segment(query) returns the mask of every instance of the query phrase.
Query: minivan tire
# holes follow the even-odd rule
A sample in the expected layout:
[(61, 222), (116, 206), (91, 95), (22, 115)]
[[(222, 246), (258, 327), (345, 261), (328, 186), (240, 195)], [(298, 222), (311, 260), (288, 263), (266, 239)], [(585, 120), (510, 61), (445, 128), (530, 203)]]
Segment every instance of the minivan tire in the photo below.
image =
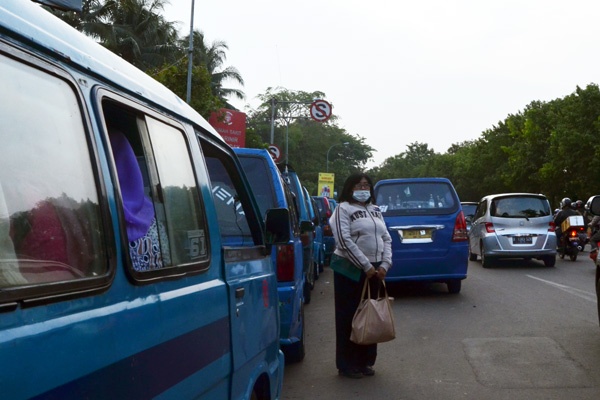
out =
[(284, 347), (283, 348), (286, 363), (296, 363), (302, 361), (305, 357), (305, 329), (306, 331), (304, 312), (304, 307), (302, 307), (301, 315), (302, 321), (302, 331), (300, 340), (297, 342)]
[(452, 294), (456, 294), (460, 293), (462, 284), (462, 280), (458, 279), (453, 279), (455, 280), (450, 280), (447, 282), (448, 292)]

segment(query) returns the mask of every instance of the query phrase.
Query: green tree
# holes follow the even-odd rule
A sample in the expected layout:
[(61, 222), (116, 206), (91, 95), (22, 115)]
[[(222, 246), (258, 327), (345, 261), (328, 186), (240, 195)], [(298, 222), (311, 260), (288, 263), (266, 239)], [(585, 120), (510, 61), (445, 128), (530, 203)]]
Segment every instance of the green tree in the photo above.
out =
[[(243, 91), (239, 89), (227, 87), (229, 81), (244, 87), (244, 81), (238, 70), (232, 66), (225, 66), (227, 45), (224, 41), (215, 41), (211, 43), (206, 43), (204, 35), (201, 31), (193, 31), (193, 55), (192, 59), (194, 65), (204, 65), (211, 76), (210, 87), (214, 96), (218, 97), (224, 103), (227, 108), (234, 109), (227, 99), (233, 97), (242, 100), (246, 99)], [(183, 49), (188, 47), (189, 39), (189, 35), (180, 40), (180, 45)]]
[(365, 139), (357, 135), (352, 135), (337, 125), (337, 119), (334, 114), (327, 122), (316, 122), (310, 118), (310, 105), (315, 98), (326, 99), (325, 94), (321, 92), (292, 91), (282, 88), (268, 88), (265, 93), (257, 96), (262, 102), (258, 109), (248, 114), (248, 125), (254, 134), (260, 137), (263, 145), (254, 147), (262, 147), (271, 143), (271, 114), (275, 111), (273, 144), (277, 145), (284, 154), (282, 162), (285, 162), (286, 147), (288, 162), (296, 169), (302, 182), (307, 188), (311, 195), (317, 195), (318, 172), (326, 172), (327, 165), (327, 151), (334, 145), (329, 154), (329, 172), (335, 174), (336, 178), (335, 190), (339, 191), (344, 179), (352, 172), (364, 169), (367, 162), (372, 156), (373, 148), (366, 144)]

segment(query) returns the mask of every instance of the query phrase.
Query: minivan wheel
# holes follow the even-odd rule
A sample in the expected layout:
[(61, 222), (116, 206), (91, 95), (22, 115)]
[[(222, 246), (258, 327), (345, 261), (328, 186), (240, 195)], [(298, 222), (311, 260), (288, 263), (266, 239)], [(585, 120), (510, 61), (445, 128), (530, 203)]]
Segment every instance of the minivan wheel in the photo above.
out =
[(310, 284), (308, 281), (308, 279), (305, 279), (303, 290), (304, 304), (309, 304), (311, 300), (311, 291), (312, 289)]
[(285, 358), (285, 363), (296, 363), (302, 361), (305, 357), (305, 330), (306, 330), (304, 314), (304, 307), (302, 307), (301, 315), (302, 321), (302, 330), (301, 337), (299, 341), (290, 345), (283, 347)]
[(451, 280), (447, 282), (447, 285), (449, 293), (454, 294), (456, 294), (460, 292), (461, 291), (462, 281), (463, 280), (456, 279), (455, 280)]

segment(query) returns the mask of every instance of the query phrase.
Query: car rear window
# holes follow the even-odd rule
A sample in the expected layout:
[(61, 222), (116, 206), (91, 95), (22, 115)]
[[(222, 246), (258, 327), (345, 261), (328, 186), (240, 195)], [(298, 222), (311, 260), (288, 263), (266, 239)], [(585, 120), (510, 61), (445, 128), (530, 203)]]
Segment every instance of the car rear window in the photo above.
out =
[(262, 215), (264, 217), (267, 210), (276, 207), (275, 192), (273, 186), (273, 182), (270, 178), (271, 174), (265, 161), (261, 157), (244, 156), (237, 154), (252, 189)]
[(458, 208), (459, 203), (455, 193), (451, 185), (446, 182), (399, 182), (378, 186), (376, 190), (376, 204), (378, 204), (383, 214), (389, 216), (394, 215), (443, 214), (456, 212)]
[(549, 216), (551, 213), (549, 203), (545, 197), (533, 196), (511, 196), (509, 197), (502, 197), (493, 200), (490, 210), (490, 215), (494, 217), (515, 218), (525, 218)]

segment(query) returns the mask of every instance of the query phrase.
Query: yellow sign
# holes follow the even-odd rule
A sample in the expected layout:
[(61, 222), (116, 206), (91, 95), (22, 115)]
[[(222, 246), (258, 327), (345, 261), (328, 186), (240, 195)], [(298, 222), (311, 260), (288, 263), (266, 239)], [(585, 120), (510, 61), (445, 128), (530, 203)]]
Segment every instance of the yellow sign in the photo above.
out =
[(335, 173), (319, 173), (318, 184), (318, 195), (321, 196), (330, 198), (334, 198), (334, 187)]

